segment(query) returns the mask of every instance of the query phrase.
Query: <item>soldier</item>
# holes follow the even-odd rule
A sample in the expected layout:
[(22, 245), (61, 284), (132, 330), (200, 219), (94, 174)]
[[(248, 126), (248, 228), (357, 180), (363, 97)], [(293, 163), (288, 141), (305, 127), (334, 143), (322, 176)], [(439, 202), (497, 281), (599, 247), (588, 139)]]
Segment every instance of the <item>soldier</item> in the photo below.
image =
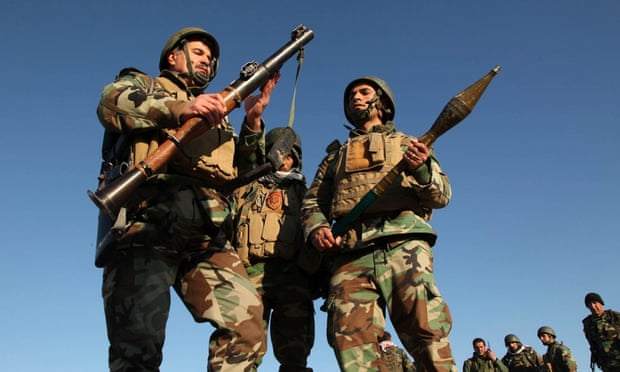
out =
[(556, 333), (551, 327), (543, 326), (538, 329), (537, 334), (543, 345), (547, 346), (547, 352), (543, 355), (543, 359), (545, 366), (547, 372), (575, 372), (577, 369), (576, 361), (569, 348), (561, 343), (556, 342)]
[[(210, 322), (216, 329), (210, 338), (208, 364), (209, 371), (232, 370), (254, 370), (264, 351), (266, 337), (261, 322), (262, 304), (237, 254), (229, 241), (232, 236), (232, 222), (224, 185), (240, 171), (254, 167), (264, 159), (264, 125), (262, 115), (279, 76), (275, 74), (265, 85), (260, 95), (250, 96), (245, 102), (246, 114), (238, 142), (236, 132), (227, 119), (225, 102), (219, 94), (202, 94), (217, 72), (220, 52), (217, 40), (202, 28), (188, 27), (173, 34), (162, 49), (159, 62), (160, 77), (153, 78), (135, 69), (123, 69), (115, 81), (104, 88), (97, 114), (106, 131), (103, 152), (106, 159), (101, 185), (112, 182), (115, 175), (140, 162), (150, 154), (188, 118), (199, 117), (208, 130), (189, 144), (182, 144), (178, 155), (167, 164), (167, 169), (155, 174), (131, 196), (118, 216), (125, 232), (105, 250), (112, 253), (98, 265), (104, 267), (102, 287), (109, 343), (109, 370), (114, 371), (159, 371), (170, 303), (170, 287), (173, 286), (197, 322)], [(126, 223), (120, 219), (126, 215)]]
[(591, 355), (591, 367), (594, 368), (594, 364), (598, 365), (601, 370), (605, 372), (620, 370), (620, 313), (612, 310), (605, 310), (603, 300), (599, 294), (595, 293), (588, 293), (585, 297), (585, 304), (592, 314), (582, 320), (584, 334), (589, 344)]
[(538, 372), (544, 365), (542, 357), (530, 346), (522, 344), (519, 338), (513, 334), (509, 334), (505, 336), (504, 341), (507, 351), (501, 361), (508, 367), (509, 372)]
[(493, 350), (487, 347), (485, 341), (481, 338), (476, 338), (472, 341), (473, 349), (474, 349), (473, 356), (465, 361), (463, 365), (463, 372), (508, 372), (508, 368), (504, 364), (496, 355)]
[(414, 363), (409, 358), (406, 352), (392, 342), (391, 334), (387, 331), (385, 331), (383, 337), (379, 337), (379, 346), (381, 353), (381, 357), (385, 362), (389, 372), (417, 372)]
[[(304, 238), (330, 259), (330, 279), (326, 305), (328, 315), (328, 340), (343, 371), (387, 370), (376, 341), (384, 333), (386, 308), (402, 343), (422, 371), (456, 371), (448, 336), (452, 326), (451, 314), (437, 287), (434, 276), (432, 247), (437, 236), (428, 222), (433, 209), (446, 206), (451, 196), (451, 187), (433, 152), (417, 139), (397, 131), (394, 126), (395, 102), (391, 88), (380, 78), (368, 76), (353, 80), (344, 90), (344, 110), (347, 120), (354, 125), (345, 144), (328, 145), (328, 154), (322, 161), (302, 205)], [(346, 215), (374, 185), (402, 159), (406, 162), (407, 168), (398, 180), (347, 229), (343, 236), (334, 236), (330, 228), (332, 222)]]
[[(276, 171), (236, 190), (232, 195), (238, 211), (235, 218), (236, 234), (235, 246), (262, 300), (264, 308), (262, 317), (266, 331), (269, 326), (275, 358), (280, 362), (279, 372), (313, 371), (307, 365), (307, 360), (314, 342), (314, 311), (310, 277), (314, 269), (308, 259), (307, 250), (304, 245), (300, 222), (301, 210), (301, 201), (307, 189), (305, 177), (301, 172), (302, 160), (301, 140), (294, 134), (296, 140), (291, 152), (285, 157), (282, 166)], [(270, 151), (276, 140), (286, 128), (274, 128), (266, 134), (266, 150)]]

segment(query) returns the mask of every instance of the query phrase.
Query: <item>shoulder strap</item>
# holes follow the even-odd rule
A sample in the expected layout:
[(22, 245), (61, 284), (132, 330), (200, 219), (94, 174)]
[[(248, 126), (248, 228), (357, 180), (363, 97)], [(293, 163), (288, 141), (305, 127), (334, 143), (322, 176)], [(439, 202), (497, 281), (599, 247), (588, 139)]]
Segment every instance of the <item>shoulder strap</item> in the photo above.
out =
[[(535, 355), (535, 351), (532, 349), (534, 348), (527, 346), (523, 352), (528, 362), (533, 366), (538, 366), (539, 364), (537, 359)], [(531, 361), (533, 360), (529, 357), (534, 357), (535, 361)]]

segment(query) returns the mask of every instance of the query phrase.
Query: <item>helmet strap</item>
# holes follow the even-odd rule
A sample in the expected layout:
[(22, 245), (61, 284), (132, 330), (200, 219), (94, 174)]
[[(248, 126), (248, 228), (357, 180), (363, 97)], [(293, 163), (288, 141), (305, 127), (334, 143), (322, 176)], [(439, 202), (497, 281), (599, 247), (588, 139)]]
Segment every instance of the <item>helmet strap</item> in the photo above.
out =
[(189, 50), (187, 44), (187, 40), (182, 40), (184, 54), (185, 54), (187, 73), (188, 76), (192, 81), (195, 85), (188, 88), (193, 91), (202, 91), (206, 89), (212, 79), (212, 73), (208, 76), (203, 75), (205, 74), (196, 73), (191, 62), (190, 57)]
[(367, 101), (368, 106), (362, 110), (356, 110), (348, 113), (352, 122), (357, 126), (365, 123), (370, 117), (370, 113), (375, 106), (378, 110), (382, 110), (383, 106), (379, 98), (379, 91), (371, 100)]

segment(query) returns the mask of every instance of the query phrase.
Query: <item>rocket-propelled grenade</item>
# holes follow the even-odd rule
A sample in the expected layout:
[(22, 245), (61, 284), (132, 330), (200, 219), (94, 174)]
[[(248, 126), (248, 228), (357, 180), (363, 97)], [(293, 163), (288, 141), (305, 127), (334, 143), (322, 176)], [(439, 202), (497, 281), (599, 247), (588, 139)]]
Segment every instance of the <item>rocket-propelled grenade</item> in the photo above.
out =
[[(445, 106), (429, 130), (417, 139), (430, 148), (436, 139), (455, 126), (470, 114), (476, 104), (486, 89), (492, 79), (500, 71), (500, 66), (496, 66), (484, 76), (461, 92), (454, 96)], [(342, 236), (349, 225), (356, 219), (391, 185), (395, 182), (402, 172), (406, 170), (407, 164), (404, 159), (401, 159), (371, 190), (367, 192), (357, 205), (347, 214), (338, 220), (332, 227), (332, 232), (334, 236)]]

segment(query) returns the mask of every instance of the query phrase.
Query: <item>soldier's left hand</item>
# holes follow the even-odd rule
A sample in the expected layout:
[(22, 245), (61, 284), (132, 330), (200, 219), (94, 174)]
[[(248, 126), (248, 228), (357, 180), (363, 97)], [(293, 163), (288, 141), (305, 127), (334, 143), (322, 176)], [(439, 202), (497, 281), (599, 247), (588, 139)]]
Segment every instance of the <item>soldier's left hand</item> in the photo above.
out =
[(261, 130), (261, 124), (262, 114), (269, 103), (271, 94), (277, 83), (280, 77), (280, 72), (278, 71), (271, 76), (261, 88), (260, 94), (251, 94), (245, 99), (244, 106), (246, 113), (247, 122), (251, 129), (255, 131)]
[(490, 360), (494, 361), (498, 358), (497, 357), (493, 350), (489, 349), (487, 349), (487, 356)]
[(330, 228), (326, 227), (319, 227), (312, 233), (311, 238), (312, 243), (319, 252), (321, 252), (338, 247), (342, 242), (342, 237), (334, 237), (332, 232)]
[(429, 151), (427, 146), (416, 138), (413, 138), (410, 144), (407, 149), (403, 155), (403, 158), (411, 170), (416, 169), (422, 165), (426, 162), (429, 156)]

